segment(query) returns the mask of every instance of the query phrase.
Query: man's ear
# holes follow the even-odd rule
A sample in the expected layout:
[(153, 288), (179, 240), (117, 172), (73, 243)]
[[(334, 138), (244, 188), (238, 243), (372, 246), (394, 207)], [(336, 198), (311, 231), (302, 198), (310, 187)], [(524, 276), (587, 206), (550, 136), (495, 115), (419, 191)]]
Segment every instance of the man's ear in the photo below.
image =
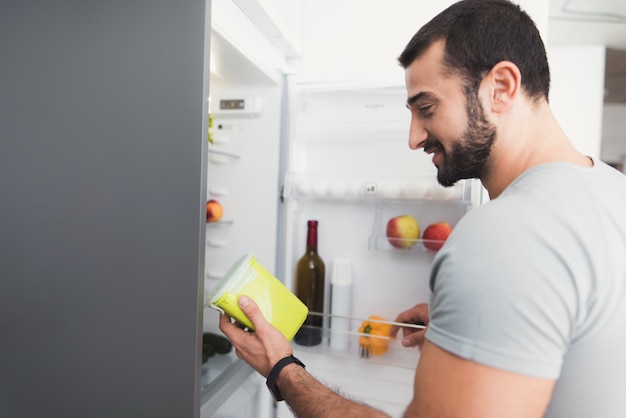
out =
[(501, 61), (496, 64), (489, 72), (485, 79), (490, 90), (489, 100), (492, 112), (499, 113), (506, 111), (511, 105), (514, 100), (519, 96), (521, 88), (521, 73), (518, 67), (510, 61)]

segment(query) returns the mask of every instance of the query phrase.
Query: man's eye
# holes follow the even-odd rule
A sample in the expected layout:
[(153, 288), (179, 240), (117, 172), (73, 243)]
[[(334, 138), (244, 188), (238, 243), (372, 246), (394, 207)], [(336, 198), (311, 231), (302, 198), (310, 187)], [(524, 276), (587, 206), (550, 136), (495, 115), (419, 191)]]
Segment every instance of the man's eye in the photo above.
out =
[(432, 113), (433, 109), (433, 105), (423, 105), (418, 108), (419, 113), (423, 115), (424, 116), (430, 116)]

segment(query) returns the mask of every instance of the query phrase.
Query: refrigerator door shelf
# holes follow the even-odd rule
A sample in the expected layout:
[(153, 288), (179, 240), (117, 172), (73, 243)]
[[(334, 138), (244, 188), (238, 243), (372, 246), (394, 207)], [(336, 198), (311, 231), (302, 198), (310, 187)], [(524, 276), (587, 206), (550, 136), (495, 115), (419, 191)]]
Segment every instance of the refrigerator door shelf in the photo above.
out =
[(207, 245), (211, 247), (220, 248), (226, 246), (227, 242), (228, 241), (221, 240), (217, 240), (207, 239)]
[(228, 195), (229, 191), (228, 189), (224, 188), (213, 187), (209, 190), (209, 194), (218, 197), (223, 197)]
[(207, 222), (206, 225), (208, 227), (214, 228), (215, 227), (224, 227), (229, 226), (233, 224), (233, 221), (231, 220), (227, 220), (227, 221)]
[(239, 155), (223, 151), (212, 149), (208, 149), (209, 157), (209, 161), (214, 164), (226, 164), (237, 160), (241, 157)]

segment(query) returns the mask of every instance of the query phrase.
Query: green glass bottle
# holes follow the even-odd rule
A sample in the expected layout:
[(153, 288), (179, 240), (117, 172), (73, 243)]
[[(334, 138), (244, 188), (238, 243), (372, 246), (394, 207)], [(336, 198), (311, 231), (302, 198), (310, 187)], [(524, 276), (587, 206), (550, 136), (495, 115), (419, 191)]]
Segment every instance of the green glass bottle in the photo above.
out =
[[(317, 250), (318, 220), (309, 220), (308, 224), (306, 252), (299, 260), (296, 267), (295, 290), (296, 296), (308, 307), (309, 311), (321, 314), (324, 312), (325, 266), (323, 261), (319, 255)], [(293, 339), (297, 344), (305, 346), (312, 346), (319, 345), (322, 341), (323, 316), (309, 314), (306, 319), (303, 325)]]

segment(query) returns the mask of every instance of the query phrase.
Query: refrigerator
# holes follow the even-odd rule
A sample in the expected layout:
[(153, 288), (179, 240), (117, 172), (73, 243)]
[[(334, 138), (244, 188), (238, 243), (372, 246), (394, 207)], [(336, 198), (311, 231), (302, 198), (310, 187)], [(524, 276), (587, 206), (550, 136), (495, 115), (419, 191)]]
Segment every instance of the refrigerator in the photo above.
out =
[[(210, 104), (212, 144), (208, 145), (207, 198), (218, 200), (224, 209), (221, 221), (206, 224), (205, 296), (211, 291), (235, 261), (245, 254), (256, 254), (259, 261), (290, 289), (294, 289), (295, 265), (306, 249), (307, 220), (318, 220), (318, 249), (326, 267), (325, 296), (323, 342), (314, 348), (293, 344), (295, 355), (305, 363), (308, 371), (330, 386), (354, 399), (365, 402), (394, 416), (400, 416), (412, 397), (413, 376), (419, 356), (417, 348), (403, 348), (398, 340), (389, 341), (389, 350), (383, 355), (360, 358), (358, 326), (372, 314), (391, 321), (402, 311), (429, 299), (429, 269), (435, 254), (420, 239), (409, 250), (392, 247), (386, 236), (386, 223), (393, 217), (409, 214), (416, 219), (422, 231), (432, 223), (444, 221), (454, 226), (466, 213), (481, 202), (483, 188), (475, 181), (462, 181), (450, 188), (444, 188), (436, 182), (436, 170), (427, 154), (408, 148), (409, 111), (405, 108), (406, 92), (402, 83), (322, 83), (300, 82), (297, 76), (285, 74), (274, 80), (237, 53), (225, 38), (214, 32), (212, 38), (216, 61), (234, 63), (238, 71), (216, 70), (211, 74)], [(210, 357), (203, 371), (217, 375), (206, 387), (219, 387), (227, 393), (246, 398), (249, 402), (226, 400), (221, 410), (204, 408), (203, 416), (230, 417), (273, 416), (291, 418), (292, 414), (283, 401), (275, 405), (261, 377), (231, 354)], [(343, 306), (331, 307), (332, 284), (339, 264), (349, 266), (350, 286)], [(218, 333), (218, 312), (205, 307), (203, 331)], [(241, 379), (220, 379), (219, 371), (241, 367), (246, 394), (241, 393)], [(258, 405), (251, 415), (247, 404)], [(237, 73), (247, 66), (246, 76)]]

